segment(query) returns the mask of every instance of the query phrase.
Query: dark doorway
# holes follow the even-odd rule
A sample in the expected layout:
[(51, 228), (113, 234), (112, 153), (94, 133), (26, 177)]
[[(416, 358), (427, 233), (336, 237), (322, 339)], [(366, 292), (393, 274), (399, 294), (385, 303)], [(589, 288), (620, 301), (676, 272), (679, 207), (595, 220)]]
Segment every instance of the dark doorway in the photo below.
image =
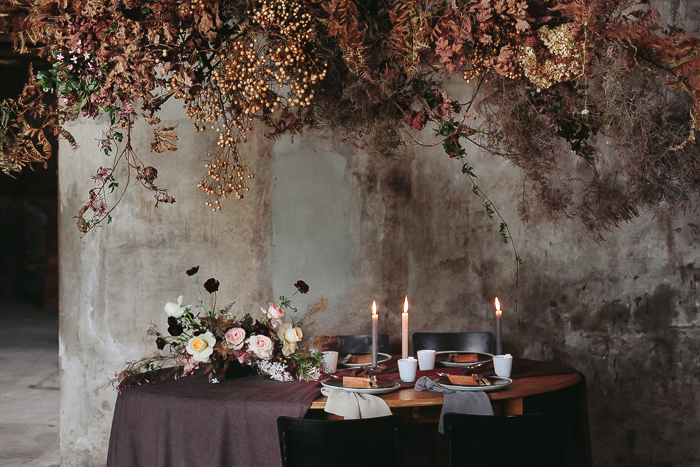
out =
[[(22, 173), (12, 176), (0, 173), (0, 299), (17, 298), (46, 310), (58, 310), (58, 200), (57, 159), (55, 152), (48, 162), (48, 167), (38, 166), (24, 169)], [(46, 61), (27, 55), (14, 53), (11, 40), (0, 37), (0, 99), (17, 98), (29, 77), (29, 66), (34, 63), (34, 71), (45, 65)]]

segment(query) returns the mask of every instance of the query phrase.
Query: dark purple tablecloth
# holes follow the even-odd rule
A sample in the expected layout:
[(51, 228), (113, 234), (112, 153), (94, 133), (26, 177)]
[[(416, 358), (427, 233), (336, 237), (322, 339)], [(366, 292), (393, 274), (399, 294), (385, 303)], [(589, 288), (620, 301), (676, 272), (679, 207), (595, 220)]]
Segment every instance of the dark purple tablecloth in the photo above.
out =
[(281, 466), (276, 420), (280, 416), (303, 417), (314, 399), (320, 397), (320, 384), (314, 383), (272, 381), (256, 376), (225, 380), (218, 384), (210, 384), (200, 375), (165, 382), (160, 384), (127, 388), (118, 396), (113, 419), (107, 463), (107, 467), (190, 467), (194, 466), (229, 467)]
[[(225, 380), (218, 384), (209, 384), (202, 374), (154, 385), (127, 388), (118, 396), (114, 414), (107, 463), (107, 467), (186, 467), (195, 466), (218, 467), (268, 467), (281, 466), (276, 420), (280, 416), (304, 417), (313, 401), (321, 395), (319, 383), (277, 382), (256, 376)], [(573, 396), (562, 399), (551, 393), (542, 396), (540, 400), (534, 398), (529, 411), (526, 397), (526, 412), (552, 410), (562, 406), (573, 411), (576, 443), (581, 447), (573, 451), (571, 465), (590, 466), (590, 453), (584, 381), (575, 388)], [(406, 446), (414, 450), (406, 454), (407, 466), (426, 466), (423, 460), (430, 459), (434, 466), (444, 465), (445, 446), (436, 429), (428, 424), (411, 424), (406, 430)], [(542, 362), (514, 357), (511, 377), (515, 378), (577, 372), (574, 368), (551, 362)], [(418, 372), (418, 376), (436, 377), (437, 371), (464, 375), (470, 371), (462, 368), (441, 368), (435, 370)], [(381, 377), (398, 380), (396, 358), (392, 358)], [(339, 369), (338, 376), (365, 374), (363, 369)], [(480, 374), (492, 375), (492, 364), (477, 369)], [(402, 383), (402, 387), (412, 387), (414, 383)]]

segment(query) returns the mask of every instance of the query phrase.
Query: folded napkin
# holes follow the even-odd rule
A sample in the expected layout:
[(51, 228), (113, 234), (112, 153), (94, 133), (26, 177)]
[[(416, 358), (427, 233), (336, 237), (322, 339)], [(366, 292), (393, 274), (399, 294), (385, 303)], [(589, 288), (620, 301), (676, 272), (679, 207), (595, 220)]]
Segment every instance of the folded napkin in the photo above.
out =
[(342, 416), (346, 419), (358, 419), (373, 418), (391, 415), (393, 414), (384, 400), (373, 395), (350, 392), (339, 389), (322, 388), (321, 393), (328, 398), (325, 407), (325, 412), (332, 413), (336, 415)]
[(424, 376), (417, 380), (415, 387), (415, 391), (423, 391), (428, 390), (436, 392), (442, 392), (444, 399), (438, 430), (440, 433), (444, 433), (443, 422), (443, 417), (445, 413), (453, 412), (458, 413), (480, 415), (494, 415), (490, 400), (486, 393), (482, 391), (457, 391), (445, 388), (439, 385), (429, 378)]

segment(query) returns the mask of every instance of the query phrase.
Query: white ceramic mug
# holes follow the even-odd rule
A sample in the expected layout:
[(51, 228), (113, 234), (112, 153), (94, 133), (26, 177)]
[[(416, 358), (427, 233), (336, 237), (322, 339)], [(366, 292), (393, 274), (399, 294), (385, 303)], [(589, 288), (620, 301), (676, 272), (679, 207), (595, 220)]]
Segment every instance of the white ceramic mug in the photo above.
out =
[(435, 356), (436, 350), (424, 349), (417, 352), (418, 361), (420, 370), (430, 370), (434, 368), (435, 360)]
[(324, 370), (328, 373), (335, 373), (337, 368), (338, 356), (338, 351), (323, 351), (323, 364)]
[(494, 370), (497, 376), (504, 377), (510, 377), (512, 365), (512, 357), (509, 353), (504, 355), (494, 355), (493, 360)]
[(405, 382), (412, 382), (416, 380), (417, 362), (416, 358), (410, 357), (406, 359), (399, 359), (398, 364), (400, 379)]

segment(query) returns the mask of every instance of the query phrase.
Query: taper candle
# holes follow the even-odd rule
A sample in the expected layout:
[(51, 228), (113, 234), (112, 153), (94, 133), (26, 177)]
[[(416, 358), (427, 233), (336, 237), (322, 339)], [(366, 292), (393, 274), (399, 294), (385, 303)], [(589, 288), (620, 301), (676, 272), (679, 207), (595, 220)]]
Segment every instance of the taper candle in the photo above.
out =
[(378, 335), (378, 316), (376, 310), (376, 301), (373, 301), (372, 308), (372, 368), (377, 368), (377, 357)]
[(407, 295), (404, 304), (404, 310), (402, 314), (402, 359), (408, 359), (408, 308)]
[(502, 312), (500, 309), (500, 304), (498, 299), (496, 296), (495, 300), (496, 314), (496, 320), (497, 324), (496, 331), (496, 355), (502, 355)]

